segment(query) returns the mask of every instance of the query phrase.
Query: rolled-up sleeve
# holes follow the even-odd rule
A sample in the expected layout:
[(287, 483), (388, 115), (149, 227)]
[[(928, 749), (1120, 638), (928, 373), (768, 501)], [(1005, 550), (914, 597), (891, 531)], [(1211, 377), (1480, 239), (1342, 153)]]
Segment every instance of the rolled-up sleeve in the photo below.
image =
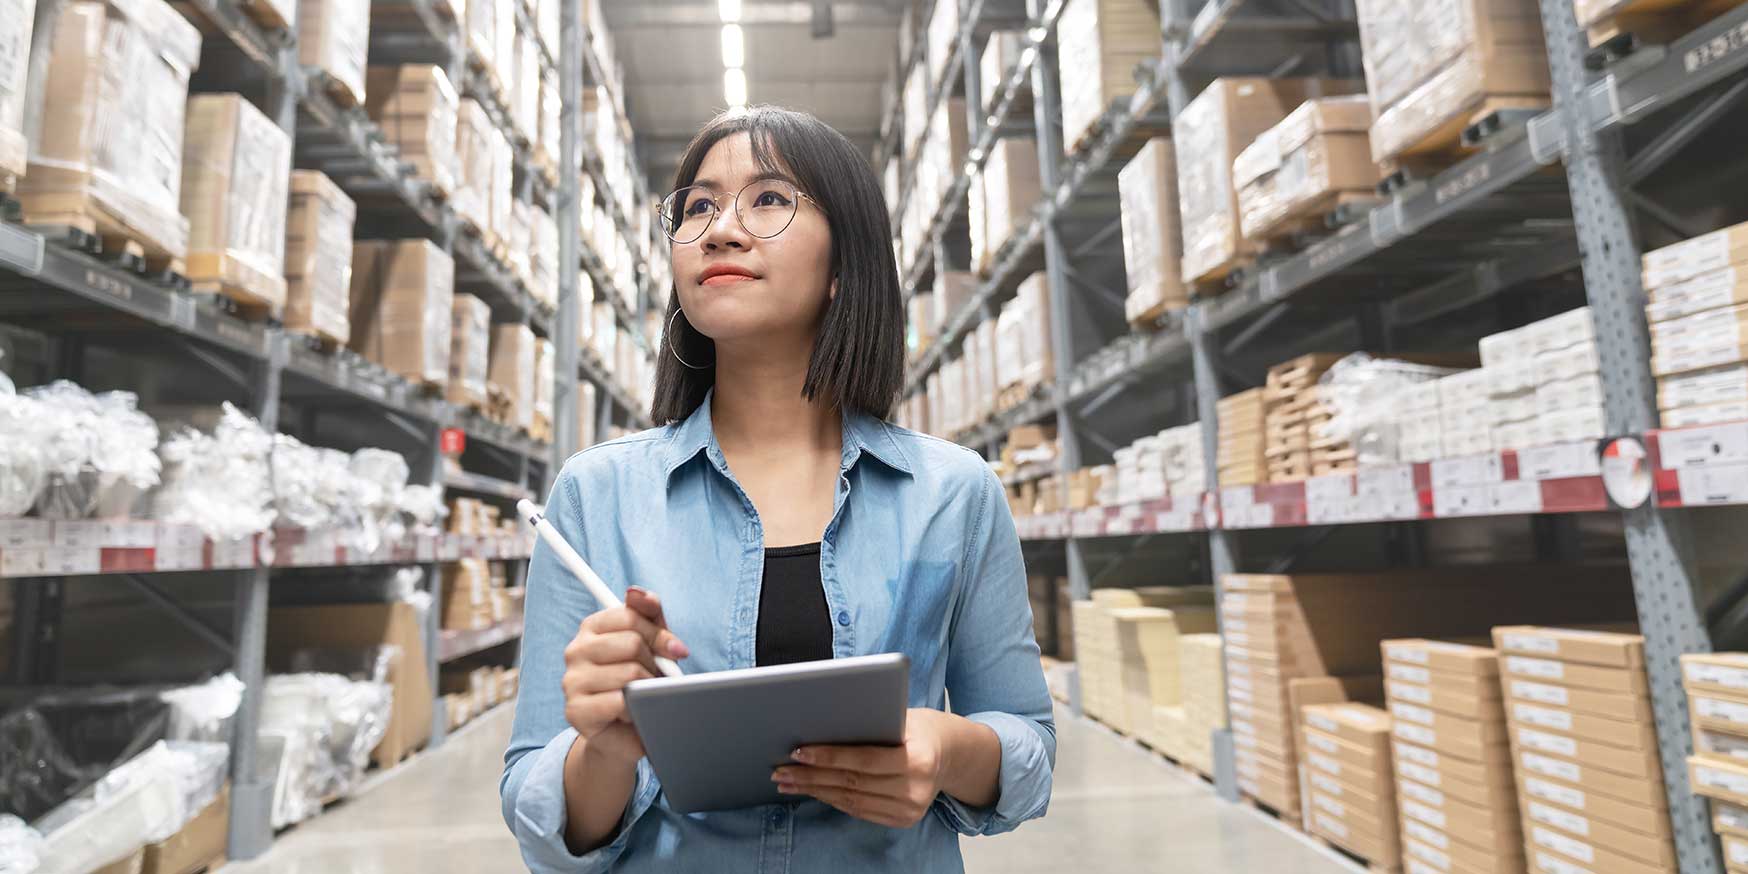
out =
[(962, 566), (961, 586), (950, 628), (946, 685), (952, 711), (993, 729), (1002, 744), (998, 799), (992, 807), (973, 808), (943, 793), (933, 808), (946, 824), (964, 835), (990, 835), (1011, 831), (1022, 822), (1045, 814), (1050, 799), (1055, 752), (1053, 707), (1043, 675), (1039, 648), (1034, 636), (1023, 559), (1013, 520), (994, 474), (986, 469)]
[[(564, 782), (566, 758), (578, 735), (565, 719), (563, 689), (564, 651), (584, 619), (599, 607), (579, 582), (571, 578), (545, 543), (537, 541), (528, 571), (524, 634), (514, 723), (499, 790), (504, 819), (519, 843), (523, 859), (533, 874), (588, 874), (608, 871), (627, 848), (634, 822), (654, 803), (660, 786), (646, 760), (639, 762), (637, 780), (614, 840), (581, 856), (569, 851), (565, 839), (567, 816)], [(556, 482), (545, 514), (566, 540), (587, 556), (576, 480), (568, 466)]]

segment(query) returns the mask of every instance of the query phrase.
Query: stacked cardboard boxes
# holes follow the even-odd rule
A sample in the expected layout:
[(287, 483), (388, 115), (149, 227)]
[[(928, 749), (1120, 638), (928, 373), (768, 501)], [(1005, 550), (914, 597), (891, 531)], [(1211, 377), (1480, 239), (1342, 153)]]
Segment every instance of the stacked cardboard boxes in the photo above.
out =
[(1748, 656), (1742, 653), (1690, 654), (1682, 656), (1683, 686), (1687, 693), (1694, 732), (1695, 755), (1688, 759), (1691, 791), (1708, 799), (1713, 817), (1713, 826), (1723, 845), (1726, 868), (1732, 872), (1748, 870)]
[(1294, 616), (1292, 589), (1270, 578), (1228, 574), (1223, 580), (1223, 595), (1219, 606), (1225, 643), (1228, 698), (1239, 785), (1244, 794), (1258, 800), (1290, 819), (1299, 815), (1298, 768), (1286, 684), (1289, 679), (1304, 675), (1299, 650), (1304, 648), (1302, 623)]
[[(0, 190), (13, 191), (17, 178), (27, 170), (28, 146), (24, 133), (24, 110), (28, 65), (14, 61), (0, 68)], [(36, 0), (4, 0), (0, 5), (0, 16), (15, 24), (9, 27), (5, 45), (0, 47), (0, 54), (15, 59), (26, 56), (31, 43)]]
[(1579, 26), (1585, 29), (1591, 46), (1596, 47), (1616, 37), (1629, 34), (1642, 44), (1666, 44), (1686, 35), (1740, 4), (1740, 0), (1574, 0), (1573, 5)]
[(1188, 293), (1181, 278), (1182, 242), (1178, 220), (1177, 169), (1171, 140), (1161, 137), (1148, 140), (1134, 158), (1120, 171), (1118, 176), (1127, 288), (1125, 311), (1128, 322), (1143, 327), (1151, 324), (1167, 312), (1188, 306)]
[(493, 581), (485, 559), (462, 559), (444, 566), (443, 595), (441, 623), (444, 629), (475, 630), (487, 628), (494, 624)]
[[(1168, 611), (1208, 605), (1213, 593), (1206, 587), (1149, 587), (1138, 589), (1096, 589), (1089, 600), (1073, 602), (1071, 612), (1073, 647), (1079, 667), (1083, 708), (1088, 715), (1122, 731), (1131, 732), (1128, 717), (1129, 702), (1124, 681), (1125, 673), (1119, 612), (1141, 608), (1164, 608)], [(1141, 657), (1137, 642), (1132, 653)]]
[[(1319, 378), (1341, 357), (1337, 355), (1310, 354), (1276, 365), (1269, 369), (1263, 390), (1265, 439), (1264, 455), (1267, 460), (1269, 482), (1289, 482), (1303, 480), (1312, 474), (1312, 419), (1327, 420), (1317, 391)], [(1326, 465), (1333, 456), (1325, 455)]]
[(509, 205), (511, 201), (509, 177), (501, 166), (511, 153), (507, 138), (496, 128), (485, 108), (471, 97), (460, 100), (456, 138), (457, 181), (452, 203), (458, 217), (481, 234), (501, 234), (507, 230)]
[(1491, 381), (1484, 367), (1454, 373), (1436, 381), (1439, 416), (1439, 443), (1445, 457), (1454, 457), (1487, 452), (1494, 448), (1491, 402)]
[(356, 209), (354, 202), (325, 175), (317, 171), (298, 170), (291, 173), (289, 206), (286, 220), (285, 257), (286, 305), (283, 320), (288, 331), (313, 336), (331, 345), (345, 345), (350, 337), (349, 298), (354, 224)]
[(370, 15), (370, 4), (341, 0), (300, 0), (297, 17), (299, 63), (306, 68), (316, 68), (325, 76), (327, 93), (344, 106), (360, 106), (366, 102)]
[(442, 387), (448, 378), (453, 312), (453, 262), (449, 255), (425, 239), (391, 241), (360, 241), (354, 242), (349, 297), (350, 347), (362, 356), (415, 383)]
[(1241, 232), (1246, 240), (1259, 243), (1304, 230), (1324, 230), (1324, 217), (1342, 203), (1360, 203), (1372, 200), (1379, 173), (1370, 156), (1368, 132), (1371, 122), (1370, 104), (1365, 95), (1309, 99), (1242, 150), (1234, 159), (1233, 180), (1236, 187)]
[(1384, 640), (1386, 698), (1394, 723), (1395, 782), (1400, 795), (1403, 850), (1408, 869), (1417, 872), (1488, 872), (1492, 874), (1518, 874), (1526, 869), (1496, 651), (1488, 646), (1420, 639)]
[(449, 403), (482, 411), (486, 409), (491, 329), (489, 305), (474, 295), (456, 292), (452, 302), (451, 347), (446, 397)]
[(1481, 114), (1496, 109), (1547, 106), (1549, 75), (1538, 4), (1532, 0), (1435, 0), (1407, 5), (1391, 0), (1361, 0), (1357, 5), (1367, 89), (1373, 103), (1372, 157), (1380, 162), (1409, 156), (1447, 152), (1455, 148), (1462, 130)]
[(580, 380), (577, 384), (578, 449), (585, 449), (599, 442), (597, 433), (598, 411), (598, 390), (594, 383), (586, 380)]
[(1399, 867), (1403, 850), (1397, 827), (1397, 807), (1390, 746), (1391, 715), (1375, 707), (1357, 703), (1315, 704), (1303, 708), (1303, 742), (1307, 763), (1308, 830), (1358, 856), (1379, 870)]
[(290, 137), (239, 94), (201, 94), (189, 99), (182, 162), (181, 207), (190, 227), (187, 275), (198, 290), (222, 294), (253, 311), (280, 317), (286, 304), (284, 252), (286, 211), (292, 146)]
[[(162, 0), (123, 3), (88, 2), (72, 4), (61, 13), (53, 35), (37, 34), (38, 41), (53, 36), (48, 63), (41, 87), (47, 111), (30, 144), (28, 169), (17, 190), (26, 223), (67, 224), (93, 229), (106, 236), (122, 236), (141, 245), (150, 260), (181, 260), (187, 252), (189, 227), (180, 210), (181, 168), (189, 76), (199, 63), (202, 40), (198, 30)], [(15, 56), (21, 69), (30, 46), (27, 42), (13, 42), (23, 53)]]
[[(1643, 874), (1674, 870), (1676, 863), (1664, 800), (1664, 787), (1654, 724), (1650, 716), (1643, 636), (1609, 631), (1516, 626), (1495, 628), (1493, 636), (1500, 653), (1502, 678), (1508, 691), (1507, 711), (1512, 749), (1523, 781), (1519, 798), (1527, 851), (1534, 871), (1559, 871), (1575, 866), (1588, 870)], [(1591, 792), (1614, 800), (1593, 806), (1582, 803)]]
[(1643, 280), (1650, 299), (1646, 312), (1652, 324), (1653, 371), (1658, 378), (1658, 400), (1664, 427), (1686, 427), (1748, 418), (1748, 333), (1748, 255), (1748, 223), (1730, 227), (1645, 254), (1643, 261)]
[(944, 270), (936, 272), (932, 295), (932, 319), (936, 328), (943, 327), (963, 310), (977, 291), (978, 281), (976, 274), (967, 271)]
[(1057, 25), (1057, 33), (1063, 115), (1063, 141), (1071, 154), (1082, 148), (1105, 110), (1117, 100), (1128, 98), (1136, 90), (1135, 67), (1157, 59), (1160, 49), (1158, 8), (1142, 0), (1071, 0), (1063, 9)]
[(1185, 634), (1180, 639), (1180, 655), (1184, 728), (1182, 762), (1205, 775), (1213, 775), (1213, 733), (1227, 727), (1226, 707), (1224, 690), (1226, 685), (1223, 646), (1218, 634)]
[(978, 274), (987, 276), (993, 267), (995, 255), (1014, 234), (1026, 226), (1040, 198), (1041, 184), (1036, 140), (1028, 137), (1008, 137), (996, 141), (981, 172), (972, 178), (969, 201), (969, 215), (972, 263)]
[[(1019, 64), (1026, 43), (1022, 31), (1004, 30), (990, 33), (980, 57), (980, 107), (985, 116), (993, 114), (995, 101), (1007, 75)], [(1023, 95), (1017, 95), (1011, 110), (1017, 117), (1026, 118), (1030, 111), (1029, 90), (1022, 87)]]
[[(1519, 328), (1482, 338), (1479, 345), (1487, 386), (1484, 402), (1493, 425), (1490, 443), (1480, 449), (1515, 449), (1551, 443), (1599, 439), (1605, 432), (1601, 382), (1594, 327), (1588, 307), (1575, 309)], [(1477, 434), (1468, 451), (1481, 444)], [(1460, 454), (1447, 444), (1446, 454)]]
[(367, 111), (382, 133), (385, 140), (396, 147), (400, 158), (412, 166), (416, 177), (425, 181), (438, 193), (446, 197), (455, 191), (458, 177), (457, 128), (460, 103), (457, 92), (442, 68), (430, 65), (374, 66), (369, 69)]
[(1117, 726), (1173, 758), (1183, 759), (1185, 751), (1180, 645), (1182, 635), (1215, 631), (1216, 623), (1213, 607), (1137, 607), (1112, 611), (1117, 623), (1119, 661), (1121, 665), (1124, 708)]
[(1256, 484), (1266, 481), (1266, 468), (1264, 427), (1265, 423), (1265, 388), (1256, 388), (1220, 399), (1217, 404), (1219, 424), (1219, 440), (1217, 452), (1218, 484), (1224, 486)]

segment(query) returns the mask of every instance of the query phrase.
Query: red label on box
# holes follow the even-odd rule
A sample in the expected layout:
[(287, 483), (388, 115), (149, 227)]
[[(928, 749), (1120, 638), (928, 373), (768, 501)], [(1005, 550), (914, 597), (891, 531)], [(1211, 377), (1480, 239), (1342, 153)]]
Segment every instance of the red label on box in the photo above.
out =
[(440, 452), (445, 455), (457, 456), (465, 451), (466, 443), (466, 433), (460, 428), (444, 428), (440, 434)]

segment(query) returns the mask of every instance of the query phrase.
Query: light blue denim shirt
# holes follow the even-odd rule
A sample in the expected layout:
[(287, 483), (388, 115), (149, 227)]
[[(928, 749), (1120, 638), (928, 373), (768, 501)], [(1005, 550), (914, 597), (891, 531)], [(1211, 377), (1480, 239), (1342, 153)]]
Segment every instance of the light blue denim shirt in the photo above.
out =
[[(1045, 813), (1051, 790), (1056, 741), (1051, 707), (1034, 638), (1020, 545), (1000, 484), (982, 458), (965, 448), (861, 415), (845, 415), (835, 508), (821, 545), (821, 576), (832, 621), (834, 658), (901, 651), (911, 658), (909, 706), (946, 709), (993, 728), (1002, 746), (998, 802), (977, 810), (943, 794), (917, 826), (901, 831), (854, 819), (814, 800), (724, 812), (678, 814), (669, 808), (653, 770), (644, 759), (617, 835), (609, 844), (579, 857), (566, 849), (563, 764), (577, 734), (564, 717), (562, 651), (597, 604), (542, 543), (536, 546), (528, 577), (520, 691), (500, 788), (503, 813), (532, 872), (710, 872), (714, 874), (962, 871), (957, 836), (998, 834)], [(688, 420), (589, 448), (570, 458), (553, 487), (546, 515), (618, 594), (633, 583), (661, 594), (668, 624), (691, 651), (681, 665), (688, 674), (753, 667), (764, 553), (763, 530), (754, 506), (729, 470), (714, 436), (707, 399)]]

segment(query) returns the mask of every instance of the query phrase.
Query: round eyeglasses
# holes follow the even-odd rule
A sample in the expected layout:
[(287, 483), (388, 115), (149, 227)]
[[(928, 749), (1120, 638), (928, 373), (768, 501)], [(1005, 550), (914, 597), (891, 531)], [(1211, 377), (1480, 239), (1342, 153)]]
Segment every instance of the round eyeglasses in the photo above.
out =
[[(793, 222), (801, 199), (819, 203), (786, 179), (766, 179), (752, 182), (741, 189), (733, 198), (736, 216), (742, 227), (753, 236), (767, 240), (780, 234)], [(670, 193), (658, 206), (658, 217), (665, 233), (674, 242), (684, 244), (700, 239), (721, 213), (727, 194), (705, 186), (689, 186)]]

